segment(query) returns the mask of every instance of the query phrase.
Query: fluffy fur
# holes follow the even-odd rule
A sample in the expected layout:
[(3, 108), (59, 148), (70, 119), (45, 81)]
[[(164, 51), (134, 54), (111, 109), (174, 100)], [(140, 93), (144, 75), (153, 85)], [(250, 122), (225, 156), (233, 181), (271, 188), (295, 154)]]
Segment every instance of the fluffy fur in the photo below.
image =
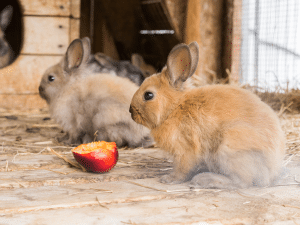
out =
[[(45, 77), (50, 75), (55, 76), (59, 76), (62, 72), (66, 73), (70, 73), (70, 70), (66, 69), (66, 64), (74, 62), (78, 64), (76, 70), (72, 70), (72, 73), (78, 75), (83, 76), (94, 75), (109, 74), (113, 76), (117, 76), (126, 78), (138, 85), (140, 85), (144, 80), (143, 72), (137, 67), (133, 65), (128, 61), (116, 61), (102, 53), (91, 54), (91, 49), (90, 38), (86, 37), (82, 39), (75, 39), (70, 45), (65, 56), (62, 61), (57, 64), (52, 66), (45, 72)], [(68, 57), (73, 62), (68, 62)]]
[(93, 141), (96, 132), (96, 140), (113, 141), (120, 147), (127, 145), (130, 147), (145, 146), (152, 144), (152, 140), (149, 136), (149, 130), (140, 125), (136, 124), (131, 118), (128, 109), (133, 95), (138, 88), (138, 86), (126, 78), (111, 75), (107, 73), (95, 74), (85, 74), (85, 62), (89, 60), (89, 56), (84, 54), (83, 50), (84, 46), (81, 40), (75, 40), (69, 47), (61, 63), (57, 66), (52, 67), (48, 69), (42, 78), (39, 89), (40, 96), (47, 101), (51, 115), (63, 128), (67, 135), (67, 144), (74, 144), (85, 143)]
[(124, 77), (129, 79), (133, 82), (140, 86), (142, 82), (143, 82), (145, 78), (144, 73), (140, 68), (134, 65), (129, 61), (125, 60), (120, 60), (118, 61), (111, 58), (102, 53), (96, 53), (94, 56), (96, 64), (97, 64), (99, 68), (101, 68), (105, 69), (109, 71), (109, 73), (116, 74), (117, 76)]
[[(135, 121), (151, 129), (151, 133), (158, 146), (174, 156), (174, 168), (172, 173), (162, 177), (161, 181), (167, 183), (179, 183), (191, 180), (191, 184), (206, 188), (240, 188), (249, 187), (253, 185), (264, 186), (270, 185), (272, 181), (279, 173), (285, 151), (285, 138), (277, 116), (272, 109), (251, 92), (237, 87), (224, 85), (210, 85), (188, 90), (183, 88), (185, 81), (195, 72), (198, 61), (198, 44), (194, 42), (189, 45), (182, 44), (175, 46), (168, 56), (167, 65), (161, 72), (146, 79), (132, 99), (130, 110)], [(209, 173), (200, 173), (204, 166)], [(149, 92), (153, 94), (153, 98), (148, 100)]]
[(13, 58), (13, 51), (11, 47), (5, 38), (5, 31), (11, 20), (13, 11), (12, 5), (11, 7), (10, 5), (6, 7), (0, 13), (0, 68), (2, 68), (8, 65), (12, 62)]

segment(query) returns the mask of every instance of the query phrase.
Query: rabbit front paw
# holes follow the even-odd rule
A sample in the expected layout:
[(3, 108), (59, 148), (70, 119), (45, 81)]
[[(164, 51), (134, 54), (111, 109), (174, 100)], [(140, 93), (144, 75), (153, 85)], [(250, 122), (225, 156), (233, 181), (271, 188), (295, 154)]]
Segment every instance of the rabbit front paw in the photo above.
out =
[(64, 135), (60, 135), (55, 137), (55, 140), (59, 142), (63, 142), (68, 140), (69, 138), (69, 134), (68, 133), (64, 133)]

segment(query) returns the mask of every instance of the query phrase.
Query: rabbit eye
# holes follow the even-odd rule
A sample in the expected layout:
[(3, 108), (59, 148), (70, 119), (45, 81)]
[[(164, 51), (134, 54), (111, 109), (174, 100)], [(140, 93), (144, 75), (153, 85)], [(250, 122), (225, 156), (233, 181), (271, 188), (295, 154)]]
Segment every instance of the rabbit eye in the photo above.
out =
[(55, 77), (50, 75), (49, 77), (48, 75), (48, 81), (53, 82), (55, 79)]
[(152, 92), (148, 92), (148, 91), (144, 93), (144, 99), (147, 101), (153, 99), (154, 95)]

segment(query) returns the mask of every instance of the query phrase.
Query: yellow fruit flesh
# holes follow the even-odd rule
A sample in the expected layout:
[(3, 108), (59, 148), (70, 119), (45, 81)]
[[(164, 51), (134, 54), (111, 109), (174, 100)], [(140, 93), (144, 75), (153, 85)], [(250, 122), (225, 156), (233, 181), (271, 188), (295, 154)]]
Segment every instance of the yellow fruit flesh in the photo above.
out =
[(101, 141), (97, 142), (93, 142), (86, 144), (84, 144), (80, 145), (72, 150), (72, 151), (77, 153), (80, 154), (86, 154), (94, 151), (99, 150), (101, 149), (103, 153), (107, 153), (115, 148), (116, 148), (116, 144), (114, 142), (110, 142)]

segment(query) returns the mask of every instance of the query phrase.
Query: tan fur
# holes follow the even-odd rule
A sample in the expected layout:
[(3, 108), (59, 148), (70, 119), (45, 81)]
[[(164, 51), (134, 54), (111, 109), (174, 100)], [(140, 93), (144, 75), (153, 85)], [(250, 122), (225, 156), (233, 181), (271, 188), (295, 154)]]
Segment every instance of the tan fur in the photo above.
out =
[(5, 7), (0, 14), (0, 68), (2, 68), (8, 65), (12, 62), (13, 58), (13, 51), (11, 47), (5, 38), (5, 30), (9, 24), (12, 16), (13, 10), (12, 6), (8, 5), (10, 6)]
[[(264, 186), (269, 185), (279, 172), (285, 151), (285, 138), (277, 116), (272, 109), (251, 92), (237, 87), (226, 85), (210, 85), (188, 90), (183, 89), (184, 83), (193, 73), (197, 56), (190, 49), (193, 42), (190, 46), (182, 45), (176, 46), (169, 55), (166, 68), (159, 74), (153, 75), (145, 80), (132, 99), (131, 106), (132, 118), (137, 122), (151, 129), (151, 133), (158, 146), (170, 153), (174, 156), (174, 171), (169, 175), (162, 177), (162, 182), (182, 182), (192, 179), (191, 183), (205, 188), (225, 188), (248, 187), (254, 185)], [(148, 101), (144, 100), (144, 92), (154, 92), (154, 98)], [(204, 165), (212, 173), (198, 173)]]
[(41, 97), (45, 99), (49, 105), (50, 114), (54, 120), (62, 126), (63, 130), (68, 134), (66, 144), (73, 144), (92, 142), (97, 131), (96, 140), (101, 140), (115, 142), (120, 147), (126, 145), (130, 147), (145, 146), (152, 144), (152, 140), (149, 135), (149, 129), (137, 124), (131, 119), (129, 111), (130, 102), (138, 86), (128, 79), (103, 73), (99, 74), (86, 74), (86, 70), (80, 65), (89, 59), (88, 55), (82, 54), (82, 42), (79, 40), (70, 45), (61, 63), (51, 67), (47, 70), (42, 78), (39, 89)]

